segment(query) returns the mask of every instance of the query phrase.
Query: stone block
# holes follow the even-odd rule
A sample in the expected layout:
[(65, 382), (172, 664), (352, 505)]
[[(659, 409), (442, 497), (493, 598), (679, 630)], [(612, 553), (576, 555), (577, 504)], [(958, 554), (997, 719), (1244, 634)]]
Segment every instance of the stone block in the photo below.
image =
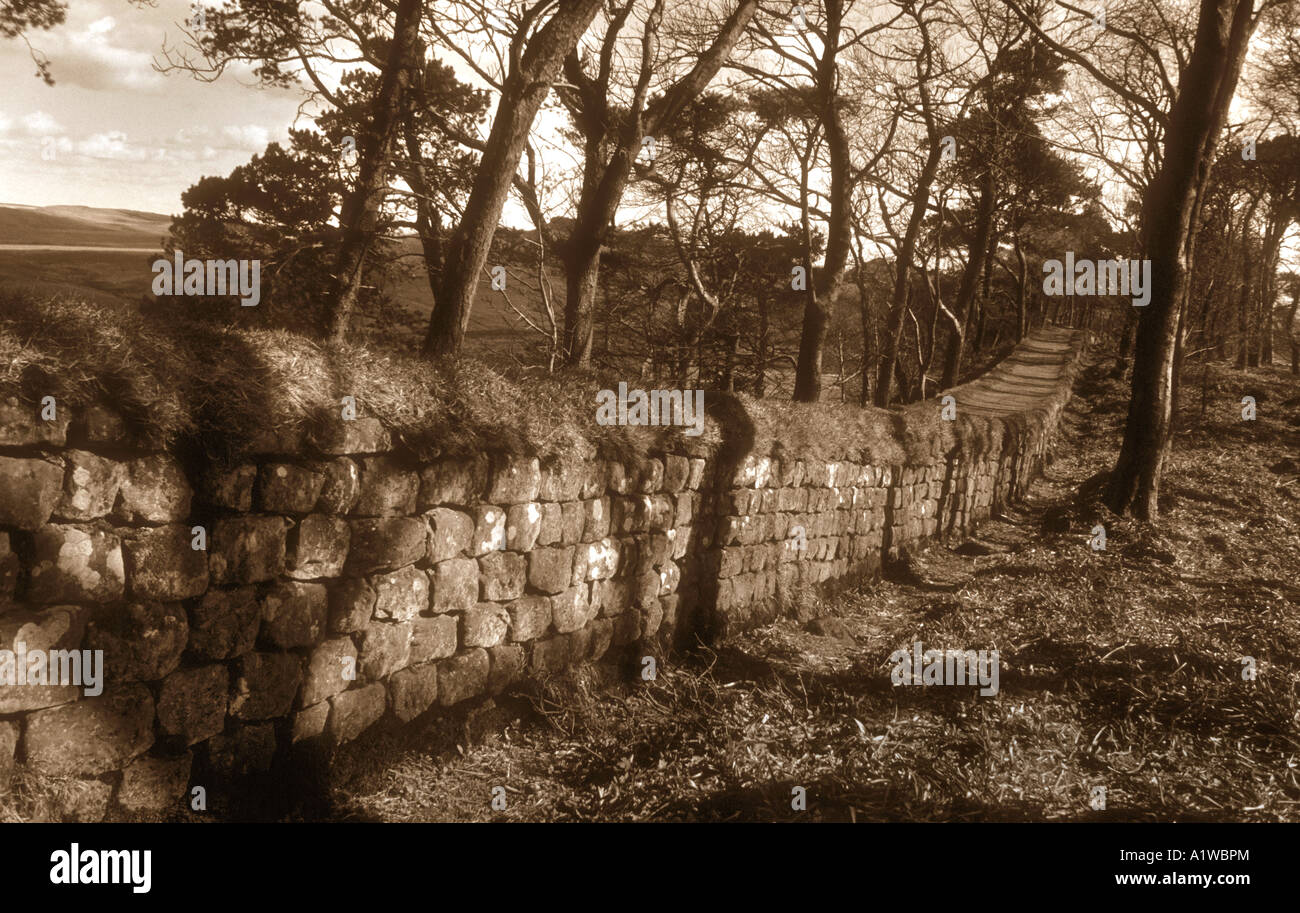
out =
[(476, 525), (475, 519), (463, 512), (446, 508), (435, 508), (424, 515), (428, 530), (427, 546), (426, 550), (428, 558), (431, 562), (438, 562), (463, 555), (470, 549), (475, 537)]
[(348, 559), (345, 566), (346, 573), (359, 576), (398, 568), (415, 562), (425, 556), (427, 528), (421, 519), (409, 517), (388, 518), (358, 519), (349, 521), (352, 531)]
[(260, 510), (267, 513), (294, 514), (308, 514), (315, 508), (325, 481), (324, 473), (297, 464), (276, 462), (263, 465), (259, 470), (257, 482), (257, 499)]
[(186, 745), (193, 745), (219, 734), (223, 730), (229, 702), (230, 681), (227, 667), (219, 663), (199, 667), (177, 670), (166, 677), (160, 686), (157, 707), (157, 716), (160, 729), (166, 735), (183, 740)]
[(351, 529), (347, 522), (341, 519), (321, 514), (310, 514), (302, 519), (288, 536), (286, 574), (294, 579), (307, 580), (339, 576), (342, 572), (346, 559), (351, 538)]
[(189, 516), (192, 491), (183, 469), (175, 458), (166, 454), (156, 454), (132, 460), (125, 465), (125, 473), (120, 485), (120, 495), (114, 514), (116, 519), (132, 524), (156, 524), (180, 522)]
[(27, 767), (35, 773), (50, 776), (94, 776), (118, 769), (153, 746), (154, 701), (148, 689), (142, 684), (130, 684), (105, 690), (99, 697), (32, 713), (28, 716), (23, 740)]
[(293, 581), (280, 581), (270, 586), (261, 595), (263, 633), (269, 642), (283, 649), (311, 646), (319, 642), (325, 631), (328, 617), (328, 596), (324, 584)]
[(178, 666), (189, 637), (188, 621), (183, 607), (175, 603), (131, 603), (100, 615), (88, 626), (85, 641), (87, 649), (104, 651), (104, 680), (114, 682), (155, 681), (163, 678)]
[(62, 520), (85, 521), (104, 517), (112, 511), (126, 468), (121, 464), (86, 451), (70, 450), (65, 453), (66, 467), (62, 495), (54, 511), (54, 516)]
[(244, 720), (266, 720), (286, 716), (290, 711), (302, 680), (302, 660), (297, 653), (255, 652), (240, 657), (234, 664), (235, 678), (229, 709), (231, 716)]
[(128, 594), (135, 599), (180, 600), (201, 595), (208, 587), (208, 555), (206, 551), (194, 549), (191, 528), (179, 523), (140, 530), (122, 542)]
[(523, 595), (527, 576), (527, 560), (523, 555), (507, 552), (493, 552), (478, 559), (480, 590), (479, 598), (484, 601), (508, 601)]
[(246, 584), (267, 580), (281, 574), (285, 564), (287, 524), (280, 516), (246, 515), (219, 519), (214, 523), (209, 543), (209, 567), (212, 585)]
[(431, 609), (435, 612), (461, 611), (476, 605), (479, 599), (479, 564), (474, 558), (453, 558), (435, 564), (431, 571)]
[(210, 589), (189, 610), (189, 649), (198, 656), (215, 660), (221, 660), (240, 655), (253, 648), (261, 623), (261, 609), (253, 586), (230, 589)]
[(393, 455), (385, 454), (361, 459), (361, 483), (360, 494), (352, 508), (351, 514), (362, 516), (383, 517), (415, 514), (420, 481), (416, 471)]

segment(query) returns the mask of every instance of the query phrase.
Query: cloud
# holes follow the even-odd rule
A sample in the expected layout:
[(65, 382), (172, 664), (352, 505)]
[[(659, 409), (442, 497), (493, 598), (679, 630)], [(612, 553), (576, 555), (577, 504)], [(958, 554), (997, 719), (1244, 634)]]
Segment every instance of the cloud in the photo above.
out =
[(78, 154), (89, 158), (131, 161), (145, 161), (151, 157), (151, 151), (143, 146), (129, 144), (127, 134), (121, 131), (110, 131), (105, 133), (96, 133), (77, 143), (75, 148)]
[(65, 129), (53, 116), (42, 110), (38, 110), (25, 115), (20, 119), (26, 132), (32, 136), (49, 136), (64, 133)]

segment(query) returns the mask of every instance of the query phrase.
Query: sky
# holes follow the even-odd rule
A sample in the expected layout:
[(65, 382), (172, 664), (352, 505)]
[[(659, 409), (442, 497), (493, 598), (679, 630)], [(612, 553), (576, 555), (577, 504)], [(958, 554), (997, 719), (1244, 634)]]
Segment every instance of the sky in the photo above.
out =
[(182, 36), (177, 24), (192, 15), (187, 0), (156, 0), (156, 6), (141, 8), (121, 0), (71, 0), (65, 23), (50, 31), (31, 33), (29, 41), (50, 59), (54, 87), (37, 78), (28, 49), (21, 40), (0, 41), (0, 151), (6, 166), (0, 170), (0, 202), (34, 205), (74, 204), (178, 214), (181, 192), (204, 175), (225, 175), (273, 140), (286, 138), (303, 96), (296, 90), (258, 88), (247, 68), (233, 68), (211, 85), (184, 73), (162, 74), (153, 69), (165, 42), (178, 46)]

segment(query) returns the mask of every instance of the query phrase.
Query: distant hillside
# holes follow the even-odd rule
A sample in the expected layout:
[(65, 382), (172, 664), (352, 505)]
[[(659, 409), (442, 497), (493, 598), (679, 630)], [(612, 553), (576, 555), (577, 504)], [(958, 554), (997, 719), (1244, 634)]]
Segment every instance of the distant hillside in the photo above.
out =
[(141, 247), (158, 248), (171, 223), (171, 216), (124, 209), (105, 209), (83, 206), (52, 206), (46, 207), (0, 204), (0, 244), (67, 245), (106, 247)]

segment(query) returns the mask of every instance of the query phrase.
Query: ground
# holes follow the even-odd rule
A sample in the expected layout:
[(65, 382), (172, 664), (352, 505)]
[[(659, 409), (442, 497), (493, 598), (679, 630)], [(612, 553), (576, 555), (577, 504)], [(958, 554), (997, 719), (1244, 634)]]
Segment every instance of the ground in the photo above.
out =
[[(524, 702), (501, 701), (453, 732), (443, 726), (436, 741), (367, 739), (336, 768), (328, 816), (340, 820), (714, 820), (933, 821), (956, 820), (1300, 820), (1300, 381), (1278, 368), (1243, 372), (1216, 366), (1189, 370), (1157, 526), (1116, 518), (1098, 504), (1099, 478), (1115, 461), (1128, 393), (1111, 374), (1112, 361), (1097, 358), (1082, 373), (1049, 465), (1022, 505), (982, 526), (975, 540), (905, 556), (881, 579), (831, 601), (809, 627), (786, 620), (660, 665), (654, 680), (612, 687), (580, 674), (548, 681)], [(889, 654), (918, 640), (928, 646), (999, 651), (1000, 691), (986, 698), (965, 687), (894, 687)], [(1242, 419), (1242, 396), (1256, 398), (1257, 419)], [(1097, 523), (1106, 527), (1104, 551), (1088, 542)]]

